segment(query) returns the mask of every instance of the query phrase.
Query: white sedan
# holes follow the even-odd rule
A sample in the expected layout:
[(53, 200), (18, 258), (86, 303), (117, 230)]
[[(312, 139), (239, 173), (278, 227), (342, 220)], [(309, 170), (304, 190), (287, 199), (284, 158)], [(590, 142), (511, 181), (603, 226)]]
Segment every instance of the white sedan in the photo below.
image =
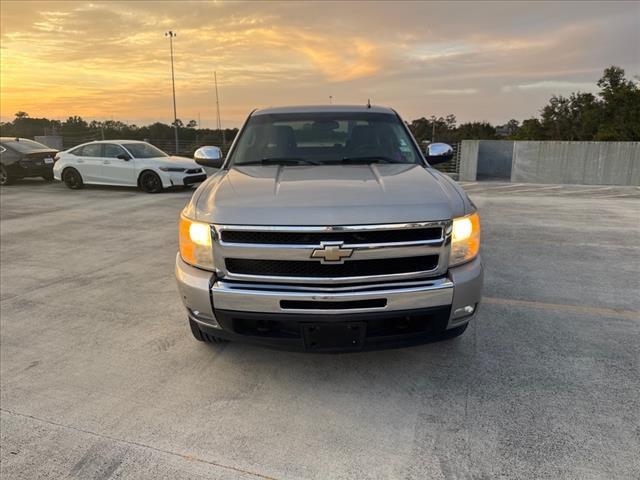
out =
[(137, 186), (150, 193), (160, 192), (165, 188), (176, 186), (187, 187), (205, 180), (207, 176), (203, 168), (191, 159), (169, 155), (149, 143), (130, 140), (106, 140), (86, 143), (57, 154), (53, 170), (54, 178), (65, 182), (68, 187), (74, 189), (81, 188), (85, 184), (124, 186)]

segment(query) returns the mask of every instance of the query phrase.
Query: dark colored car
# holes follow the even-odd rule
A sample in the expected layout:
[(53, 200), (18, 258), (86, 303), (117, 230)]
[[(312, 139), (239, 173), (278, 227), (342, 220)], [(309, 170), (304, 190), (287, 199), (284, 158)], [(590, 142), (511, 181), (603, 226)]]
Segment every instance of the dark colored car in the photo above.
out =
[(53, 167), (57, 150), (35, 141), (22, 138), (0, 137), (0, 185), (7, 185), (16, 180), (27, 177), (41, 177), (47, 181), (53, 181)]

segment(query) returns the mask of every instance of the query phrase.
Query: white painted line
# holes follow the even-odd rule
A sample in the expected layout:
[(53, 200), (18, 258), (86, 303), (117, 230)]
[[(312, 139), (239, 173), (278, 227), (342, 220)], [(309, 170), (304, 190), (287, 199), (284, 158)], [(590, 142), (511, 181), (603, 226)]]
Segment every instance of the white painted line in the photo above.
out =
[(582, 187), (582, 189), (564, 192), (562, 192), (566, 195), (570, 195), (578, 193), (588, 193), (601, 191), (606, 190), (610, 190), (614, 187), (612, 186), (608, 186), (606, 187), (594, 188), (588, 187), (586, 188)]
[(559, 189), (564, 187), (564, 185), (553, 185), (555, 186), (534, 187), (533, 188), (529, 187), (526, 188), (522, 190), (516, 190), (508, 192), (510, 193), (517, 193), (530, 192), (534, 192)]
[(593, 197), (598, 199), (605, 198), (623, 198), (636, 199), (640, 199), (640, 194), (636, 193), (626, 193), (628, 194), (607, 195), (600, 195)]
[(520, 188), (526, 185), (524, 184), (519, 183), (515, 184), (516, 183), (512, 184), (502, 185), (490, 188), (489, 190), (493, 191), (497, 190), (513, 188)]

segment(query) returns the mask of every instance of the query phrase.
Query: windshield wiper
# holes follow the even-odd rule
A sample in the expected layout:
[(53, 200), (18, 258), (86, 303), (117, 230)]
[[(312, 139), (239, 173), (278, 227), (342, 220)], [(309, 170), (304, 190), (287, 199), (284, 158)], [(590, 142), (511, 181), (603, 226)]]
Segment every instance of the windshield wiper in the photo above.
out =
[(269, 157), (247, 162), (237, 163), (236, 166), (249, 165), (268, 165), (272, 164), (277, 165), (293, 165), (308, 164), (317, 165), (318, 163), (308, 159), (296, 157)]
[(378, 162), (383, 163), (401, 163), (389, 157), (383, 156), (363, 156), (361, 157), (345, 157), (341, 159), (341, 163), (374, 163)]

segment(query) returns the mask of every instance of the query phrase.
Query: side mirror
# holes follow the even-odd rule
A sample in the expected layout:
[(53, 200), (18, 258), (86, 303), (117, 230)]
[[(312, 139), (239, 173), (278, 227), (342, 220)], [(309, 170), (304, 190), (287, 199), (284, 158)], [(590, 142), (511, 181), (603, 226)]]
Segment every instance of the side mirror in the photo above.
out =
[(116, 158), (126, 161), (132, 160), (131, 159), (131, 157), (129, 155), (125, 154), (118, 154)]
[(448, 162), (453, 159), (453, 149), (450, 145), (443, 143), (432, 143), (427, 146), (426, 151), (426, 158), (429, 164), (431, 165)]
[(220, 168), (223, 163), (223, 157), (221, 149), (219, 147), (211, 146), (204, 146), (197, 149), (194, 154), (193, 158), (198, 164), (206, 167), (215, 168)]

